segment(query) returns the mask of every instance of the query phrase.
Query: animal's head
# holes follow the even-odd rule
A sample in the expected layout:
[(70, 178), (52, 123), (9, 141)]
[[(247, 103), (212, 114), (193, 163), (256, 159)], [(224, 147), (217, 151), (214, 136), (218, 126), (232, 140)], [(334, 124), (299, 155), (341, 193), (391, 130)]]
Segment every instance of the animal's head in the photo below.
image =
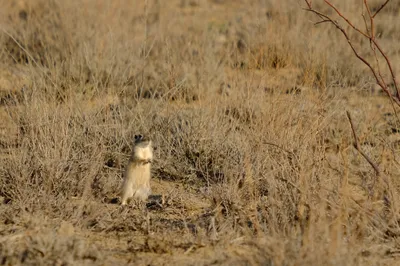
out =
[(135, 135), (134, 138), (134, 142), (135, 146), (137, 146), (143, 148), (147, 147), (152, 145), (152, 144), (151, 140), (147, 137), (140, 134), (139, 135)]

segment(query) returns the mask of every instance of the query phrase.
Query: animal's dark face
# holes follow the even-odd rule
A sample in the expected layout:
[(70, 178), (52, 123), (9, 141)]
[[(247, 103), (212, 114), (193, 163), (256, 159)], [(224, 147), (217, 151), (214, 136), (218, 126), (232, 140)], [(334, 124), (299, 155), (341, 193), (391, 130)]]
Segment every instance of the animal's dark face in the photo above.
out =
[(143, 135), (138, 134), (140, 135), (135, 135), (134, 138), (134, 142), (136, 143), (140, 142), (143, 138)]
[(147, 137), (140, 134), (139, 135), (135, 135), (134, 137), (134, 141), (135, 145), (141, 144), (142, 146), (146, 146), (151, 143), (150, 139)]

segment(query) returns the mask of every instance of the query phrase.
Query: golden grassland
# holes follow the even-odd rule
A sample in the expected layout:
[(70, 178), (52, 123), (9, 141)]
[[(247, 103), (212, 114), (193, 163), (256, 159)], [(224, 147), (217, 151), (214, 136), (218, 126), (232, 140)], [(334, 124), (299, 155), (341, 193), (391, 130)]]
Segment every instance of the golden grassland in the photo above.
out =
[[(378, 89), (368, 69), (357, 60), (339, 32), (328, 24), (312, 25), (318, 19), (303, 9), (303, 1), (154, 0), (132, 1), (85, 0), (67, 1), (28, 0), (12, 1), (0, 0), (0, 25), (0, 265), (171, 265), (400, 265), (400, 129), (396, 113), (388, 98)], [(122, 173), (132, 148), (133, 136), (138, 133), (147, 134), (152, 138), (155, 148), (152, 184), (153, 194), (148, 203), (124, 208), (118, 204)], [(376, 19), (377, 37), (400, 75), (400, 6), (397, 1), (391, 1)], [(351, 112), (362, 150), (381, 168), (381, 176), (377, 177), (373, 169), (354, 148), (352, 133), (345, 111)], [(361, 1), (340, 1), (334, 3), (359, 26), (363, 27)], [(371, 59), (368, 42), (352, 32), (351, 38), (366, 58)], [(332, 13), (321, 1), (314, 1), (316, 7)], [(381, 1), (368, 1), (375, 10)]]

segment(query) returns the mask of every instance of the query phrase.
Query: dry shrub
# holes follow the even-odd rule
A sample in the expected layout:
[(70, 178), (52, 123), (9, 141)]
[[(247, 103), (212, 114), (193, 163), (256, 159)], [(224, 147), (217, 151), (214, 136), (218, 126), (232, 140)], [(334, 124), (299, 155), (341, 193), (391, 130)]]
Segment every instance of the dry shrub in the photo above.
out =
[[(72, 225), (63, 222), (57, 231), (43, 231), (34, 226), (36, 222), (31, 218), (30, 225), (27, 225), (27, 231), (20, 233), (14, 233), (8, 236), (9, 239), (16, 239), (11, 243), (8, 241), (4, 243), (5, 239), (2, 239), (1, 248), (2, 264), (7, 265), (20, 265), (35, 264), (39, 263), (45, 265), (66, 265), (78, 263), (82, 264), (91, 264), (105, 259), (95, 246), (89, 244), (83, 239), (74, 235), (74, 229)], [(44, 222), (43, 218), (39, 224), (42, 226)]]

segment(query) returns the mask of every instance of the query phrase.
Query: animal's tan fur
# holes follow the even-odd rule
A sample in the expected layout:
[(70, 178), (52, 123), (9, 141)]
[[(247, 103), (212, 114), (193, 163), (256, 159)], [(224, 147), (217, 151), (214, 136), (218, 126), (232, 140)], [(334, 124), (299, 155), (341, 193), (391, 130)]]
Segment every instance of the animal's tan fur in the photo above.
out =
[(122, 188), (121, 203), (122, 205), (126, 205), (128, 200), (133, 197), (136, 199), (143, 201), (146, 201), (148, 197), (151, 193), (150, 181), (151, 173), (150, 169), (153, 156), (152, 142), (146, 138), (141, 135), (135, 135), (135, 142), (132, 155), (128, 163), (125, 171), (124, 180)]

